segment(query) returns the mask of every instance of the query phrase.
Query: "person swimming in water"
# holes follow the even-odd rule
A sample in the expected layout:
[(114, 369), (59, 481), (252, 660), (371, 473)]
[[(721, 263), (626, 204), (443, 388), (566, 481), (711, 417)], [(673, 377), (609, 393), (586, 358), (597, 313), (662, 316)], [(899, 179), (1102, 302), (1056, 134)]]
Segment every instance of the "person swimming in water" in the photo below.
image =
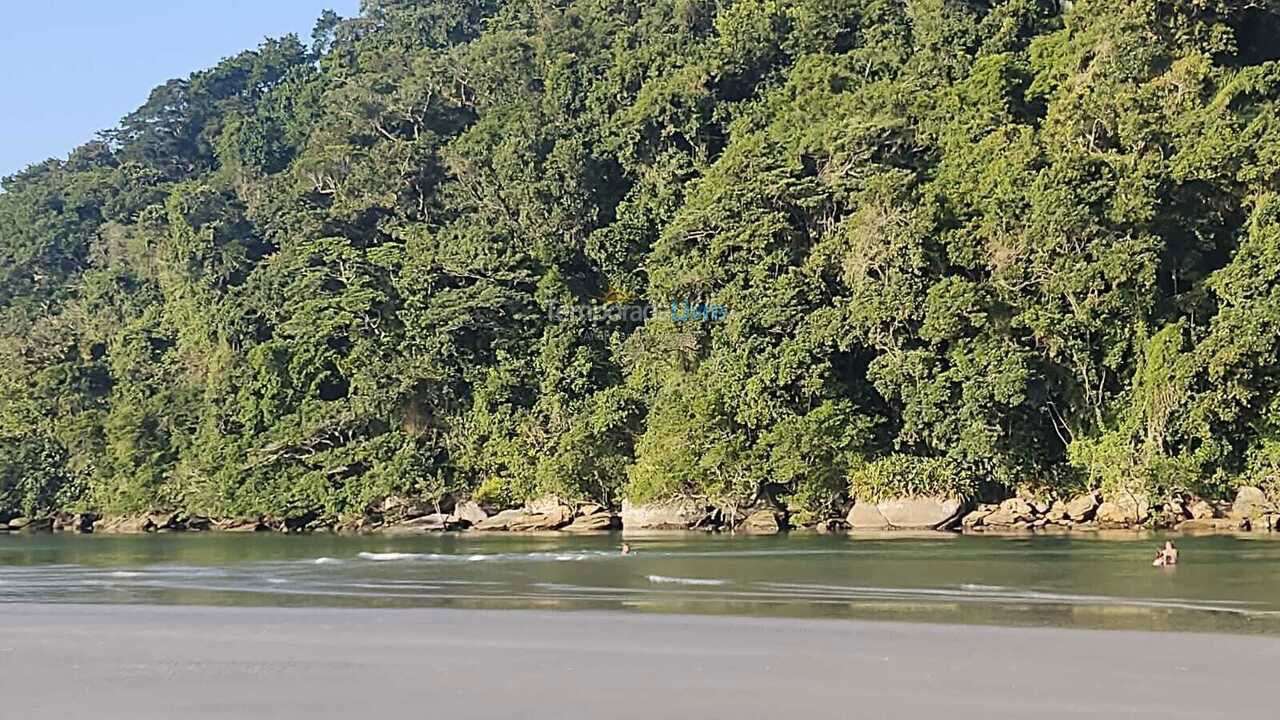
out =
[(1179, 552), (1172, 542), (1167, 540), (1163, 548), (1159, 550), (1153, 562), (1153, 566), (1158, 567), (1165, 567), (1177, 565)]
[(628, 555), (632, 553), (632, 549), (627, 543), (623, 543), (621, 547), (621, 555)]

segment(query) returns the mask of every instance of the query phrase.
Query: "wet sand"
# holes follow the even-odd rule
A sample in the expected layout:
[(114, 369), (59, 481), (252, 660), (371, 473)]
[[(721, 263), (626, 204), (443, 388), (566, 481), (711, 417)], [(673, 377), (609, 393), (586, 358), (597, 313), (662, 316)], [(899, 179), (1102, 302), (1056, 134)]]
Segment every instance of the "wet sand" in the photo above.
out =
[(756, 718), (813, 717), (886, 718), (1162, 718), (1265, 717), (1277, 707), (1271, 679), (1280, 660), (1280, 640), (1269, 637), (664, 615), (612, 613), (419, 609), (374, 610), (0, 604), (0, 717), (95, 718), (298, 718), (456, 717), (461, 718)]

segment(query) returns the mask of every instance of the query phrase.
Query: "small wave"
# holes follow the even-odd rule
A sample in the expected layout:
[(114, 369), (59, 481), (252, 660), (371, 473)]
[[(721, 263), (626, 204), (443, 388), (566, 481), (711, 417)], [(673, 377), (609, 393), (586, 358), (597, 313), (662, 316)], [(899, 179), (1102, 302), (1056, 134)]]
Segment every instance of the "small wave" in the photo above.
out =
[(342, 561), (336, 558), (328, 557), (320, 557), (312, 561), (313, 563), (318, 565), (327, 564), (340, 564)]
[(284, 584), (290, 582), (286, 579), (282, 578), (277, 578), (271, 577), (273, 578), (267, 578), (266, 581), (271, 584)]
[(112, 571), (109, 575), (116, 578), (128, 578), (141, 577), (147, 574), (143, 572), (133, 571)]
[(650, 582), (656, 583), (715, 586), (727, 584), (725, 580), (713, 579), (686, 578), (655, 575), (648, 575), (647, 578)]
[(370, 552), (360, 552), (357, 556), (363, 559), (374, 561), (391, 561), (402, 560), (425, 559), (437, 557), (431, 554), (417, 553), (387, 552), (380, 553)]

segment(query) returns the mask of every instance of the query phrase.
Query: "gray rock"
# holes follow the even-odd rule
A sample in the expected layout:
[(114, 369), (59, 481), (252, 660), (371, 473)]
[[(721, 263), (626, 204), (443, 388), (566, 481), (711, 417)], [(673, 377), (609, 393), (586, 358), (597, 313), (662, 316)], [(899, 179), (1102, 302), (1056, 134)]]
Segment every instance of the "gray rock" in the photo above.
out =
[(1068, 521), (1070, 517), (1067, 503), (1061, 500), (1056, 500), (1049, 508), (1046, 514), (1046, 518), (1052, 522), (1061, 523)]
[(627, 530), (650, 529), (687, 529), (695, 527), (703, 523), (708, 514), (705, 503), (692, 500), (675, 500), (653, 503), (634, 503), (623, 499), (621, 518), (623, 528)]
[(1142, 524), (1150, 518), (1151, 506), (1145, 494), (1123, 491), (1116, 493), (1098, 506), (1095, 515), (1099, 524), (1114, 526), (1130, 526)]
[(1216, 514), (1214, 506), (1202, 499), (1198, 499), (1187, 508), (1192, 519), (1201, 520), (1214, 518)]
[(213, 523), (213, 529), (222, 532), (254, 532), (265, 531), (269, 529), (261, 520), (247, 519), (223, 519)]
[(774, 510), (762, 509), (750, 513), (743, 521), (740, 527), (744, 532), (763, 534), (776, 534), (786, 528), (786, 520), (784, 516)]
[(488, 515), (479, 504), (473, 501), (464, 501), (457, 505), (449, 519), (451, 524), (474, 526), (486, 520)]
[[(54, 518), (50, 517), (43, 517), (39, 518), (18, 518), (9, 522), (11, 528), (20, 530), (27, 533), (46, 532), (52, 532), (54, 528)], [(14, 522), (21, 520), (20, 524)]]
[(1077, 496), (1067, 503), (1066, 509), (1068, 516), (1072, 521), (1081, 522), (1088, 520), (1093, 517), (1101, 502), (1098, 493), (1094, 492), (1090, 492)]
[(958, 521), (968, 508), (968, 503), (961, 498), (931, 497), (893, 499), (877, 503), (877, 509), (892, 527), (900, 529), (938, 529), (947, 527)]
[(1197, 519), (1193, 518), (1184, 521), (1176, 525), (1175, 529), (1179, 531), (1233, 531), (1241, 529), (1241, 521), (1224, 518), (1203, 518)]
[(526, 519), (532, 514), (527, 511), (522, 509), (508, 509), (497, 513), (474, 525), (473, 527), (478, 530), (508, 530), (512, 523), (521, 521)]
[(155, 530), (155, 525), (148, 516), (120, 516), (95, 524), (95, 533), (136, 534), (151, 532)]
[(618, 529), (621, 525), (619, 516), (603, 511), (590, 515), (577, 517), (573, 522), (561, 529), (565, 532), (598, 532)]
[(572, 510), (565, 506), (556, 506), (545, 512), (533, 512), (523, 509), (514, 509), (502, 511), (476, 524), (474, 528), (478, 530), (495, 531), (505, 530), (518, 532), (557, 529), (568, 524), (572, 518)]
[(891, 526), (875, 504), (860, 502), (852, 506), (845, 520), (853, 530), (885, 529)]
[(1238, 489), (1236, 497), (1231, 507), (1230, 516), (1234, 518), (1251, 519), (1261, 516), (1274, 509), (1274, 505), (1269, 500), (1261, 489), (1251, 486), (1243, 486)]
[(986, 518), (990, 516), (994, 511), (987, 509), (985, 510), (980, 508), (965, 515), (962, 519), (961, 524), (963, 528), (971, 529), (983, 526)]
[(440, 513), (421, 516), (384, 528), (382, 532), (389, 534), (416, 534), (442, 531), (446, 529), (448, 516)]

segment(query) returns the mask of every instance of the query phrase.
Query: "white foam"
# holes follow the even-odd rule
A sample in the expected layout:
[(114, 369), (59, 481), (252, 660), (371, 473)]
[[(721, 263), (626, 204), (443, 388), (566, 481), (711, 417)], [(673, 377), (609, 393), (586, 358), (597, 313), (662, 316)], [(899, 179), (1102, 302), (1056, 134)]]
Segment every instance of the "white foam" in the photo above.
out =
[(726, 581), (717, 579), (708, 579), (686, 578), (655, 575), (650, 575), (646, 578), (653, 583), (663, 583), (689, 585), (698, 585), (713, 586), (726, 584)]
[(110, 573), (110, 577), (123, 578), (141, 577), (146, 575), (146, 573), (133, 571), (114, 571)]
[(357, 556), (363, 559), (374, 561), (389, 561), (404, 560), (421, 559), (433, 557), (432, 555), (420, 553), (409, 553), (387, 552), (382, 553), (366, 552), (360, 552)]
[(313, 562), (315, 564), (340, 564), (342, 561), (336, 558), (326, 557), (316, 558)]

